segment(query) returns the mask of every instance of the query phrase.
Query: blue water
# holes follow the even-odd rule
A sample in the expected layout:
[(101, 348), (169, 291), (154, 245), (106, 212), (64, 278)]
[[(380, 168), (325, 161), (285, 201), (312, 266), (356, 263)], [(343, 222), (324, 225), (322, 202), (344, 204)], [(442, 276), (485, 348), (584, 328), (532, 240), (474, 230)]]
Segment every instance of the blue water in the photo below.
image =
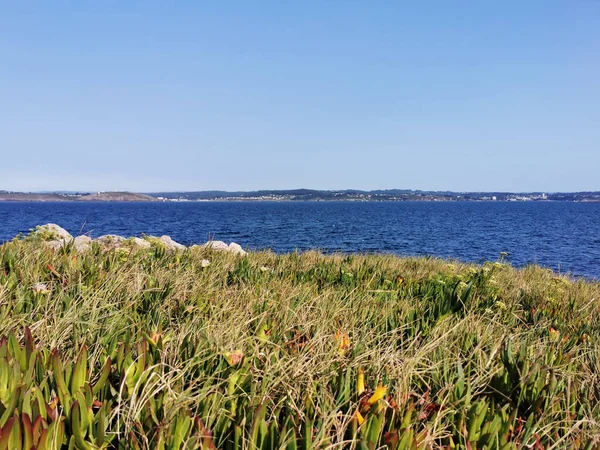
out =
[(22, 203), (0, 202), (0, 243), (41, 224), (51, 222), (59, 224), (73, 234), (86, 233), (93, 237), (109, 233), (129, 236), (142, 234), (167, 235), (184, 244), (203, 243), (210, 238), (236, 242), (249, 249), (271, 249), (279, 253), (317, 248), (327, 252), (387, 252), (403, 255), (432, 255), (479, 263), (498, 260), (500, 252), (509, 252), (508, 260), (516, 267), (534, 263), (565, 273), (600, 278), (600, 204), (571, 203), (461, 202), (454, 203), (404, 202), (361, 203), (343, 202), (284, 202), (118, 203)]

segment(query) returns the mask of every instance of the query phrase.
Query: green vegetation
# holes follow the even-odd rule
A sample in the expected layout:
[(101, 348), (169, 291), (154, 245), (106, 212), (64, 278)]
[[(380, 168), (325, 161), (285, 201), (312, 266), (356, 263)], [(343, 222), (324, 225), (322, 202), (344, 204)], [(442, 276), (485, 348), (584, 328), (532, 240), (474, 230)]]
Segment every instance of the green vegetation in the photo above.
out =
[(277, 256), (271, 253), (257, 253), (242, 257), (199, 247), (175, 254), (161, 248), (104, 251), (95, 243), (87, 253), (77, 253), (71, 244), (54, 252), (34, 240), (16, 240), (0, 247), (0, 336), (6, 336), (0, 343), (0, 449), (116, 448), (151, 449), (262, 449), (355, 448), (426, 449), (431, 448), (520, 449), (600, 448), (600, 325), (600, 284), (570, 280), (534, 266), (518, 271), (505, 264), (491, 263), (481, 267), (433, 259), (400, 258), (389, 256), (324, 256), (315, 252)]

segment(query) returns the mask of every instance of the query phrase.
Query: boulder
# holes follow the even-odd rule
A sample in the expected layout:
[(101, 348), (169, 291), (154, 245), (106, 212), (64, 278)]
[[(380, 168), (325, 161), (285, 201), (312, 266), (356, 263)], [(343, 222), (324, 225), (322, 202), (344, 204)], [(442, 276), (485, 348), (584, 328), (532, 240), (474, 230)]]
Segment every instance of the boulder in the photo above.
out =
[(203, 245), (204, 248), (206, 248), (218, 251), (226, 251), (230, 252), (234, 254), (243, 255), (247, 254), (239, 244), (232, 242), (228, 245), (222, 241), (210, 241)]
[(175, 241), (169, 236), (164, 235), (159, 238), (159, 239), (164, 245), (168, 250), (175, 250), (173, 251), (181, 250), (185, 250), (186, 248), (187, 247)]
[(225, 242), (221, 241), (210, 241), (203, 245), (206, 249), (207, 248), (214, 250), (227, 250), (230, 248), (229, 247)]
[(97, 238), (94, 240), (97, 242), (106, 250), (117, 249), (115, 248), (121, 247), (123, 243), (126, 239), (124, 237), (116, 235), (112, 235), (104, 235)]
[(83, 235), (79, 236), (77, 236), (74, 240), (74, 247), (76, 251), (81, 253), (84, 252), (89, 251), (91, 248), (92, 239), (89, 236)]
[(243, 250), (243, 248), (238, 244), (234, 242), (231, 242), (227, 248), (228, 251), (235, 254), (242, 255), (242, 256), (247, 254), (247, 252)]
[(49, 241), (45, 241), (42, 243), (44, 247), (54, 250), (58, 250), (62, 248), (65, 244), (65, 240), (47, 240)]
[(139, 248), (146, 249), (151, 247), (151, 243), (145, 240), (138, 237), (134, 237), (129, 239), (129, 243), (130, 242), (132, 246)]
[(44, 247), (49, 248), (53, 250), (57, 250), (62, 248), (68, 245), (72, 244), (75, 250), (80, 253), (88, 251), (91, 249), (91, 245), (92, 239), (87, 236), (79, 236), (75, 238), (70, 238), (47, 240), (43, 242)]
[(56, 224), (52, 223), (48, 223), (48, 224), (37, 226), (35, 230), (32, 235), (44, 241), (61, 241), (68, 242), (73, 240), (73, 236), (63, 228)]

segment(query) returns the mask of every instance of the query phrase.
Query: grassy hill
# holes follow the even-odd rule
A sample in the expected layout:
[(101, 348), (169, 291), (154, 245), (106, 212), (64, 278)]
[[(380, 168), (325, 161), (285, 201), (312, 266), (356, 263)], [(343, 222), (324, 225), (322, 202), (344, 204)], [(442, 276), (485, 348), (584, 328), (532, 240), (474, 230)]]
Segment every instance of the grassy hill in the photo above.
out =
[(126, 192), (118, 192), (102, 192), (94, 193), (82, 196), (77, 200), (88, 201), (138, 201), (158, 201), (156, 198), (148, 195), (138, 193)]
[(34, 239), (9, 242), (0, 248), (0, 336), (7, 336), (0, 344), (0, 448), (213, 448), (239, 449), (350, 448), (437, 449), (598, 448), (600, 432), (600, 325), (600, 284), (581, 280), (575, 281), (533, 266), (519, 271), (499, 262), (476, 266), (446, 260), (384, 256), (326, 256), (313, 252), (284, 255), (257, 253), (242, 257), (199, 247), (171, 254), (156, 241), (151, 249), (104, 251), (95, 243), (90, 252), (77, 254), (71, 246), (55, 252)]

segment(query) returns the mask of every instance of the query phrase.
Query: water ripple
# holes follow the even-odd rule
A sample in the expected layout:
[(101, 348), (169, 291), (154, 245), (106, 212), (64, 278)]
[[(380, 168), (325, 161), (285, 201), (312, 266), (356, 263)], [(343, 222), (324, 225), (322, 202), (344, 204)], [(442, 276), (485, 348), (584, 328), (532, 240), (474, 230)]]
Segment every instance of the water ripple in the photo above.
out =
[(235, 241), (251, 249), (270, 249), (280, 252), (317, 248), (327, 252), (384, 252), (405, 255), (431, 255), (455, 258), (475, 262), (498, 259), (500, 251), (510, 252), (509, 261), (518, 266), (535, 263), (561, 271), (600, 279), (600, 204), (564, 203), (466, 203), (431, 203), (409, 202), (385, 203), (327, 203), (323, 202), (281, 203), (264, 202), (250, 203), (235, 202), (169, 203), (18, 203), (0, 202), (0, 241), (5, 241), (42, 223), (56, 222), (75, 235), (83, 232), (95, 236), (110, 233), (127, 235), (166, 234), (185, 244), (201, 243), (211, 238), (226, 241)]

